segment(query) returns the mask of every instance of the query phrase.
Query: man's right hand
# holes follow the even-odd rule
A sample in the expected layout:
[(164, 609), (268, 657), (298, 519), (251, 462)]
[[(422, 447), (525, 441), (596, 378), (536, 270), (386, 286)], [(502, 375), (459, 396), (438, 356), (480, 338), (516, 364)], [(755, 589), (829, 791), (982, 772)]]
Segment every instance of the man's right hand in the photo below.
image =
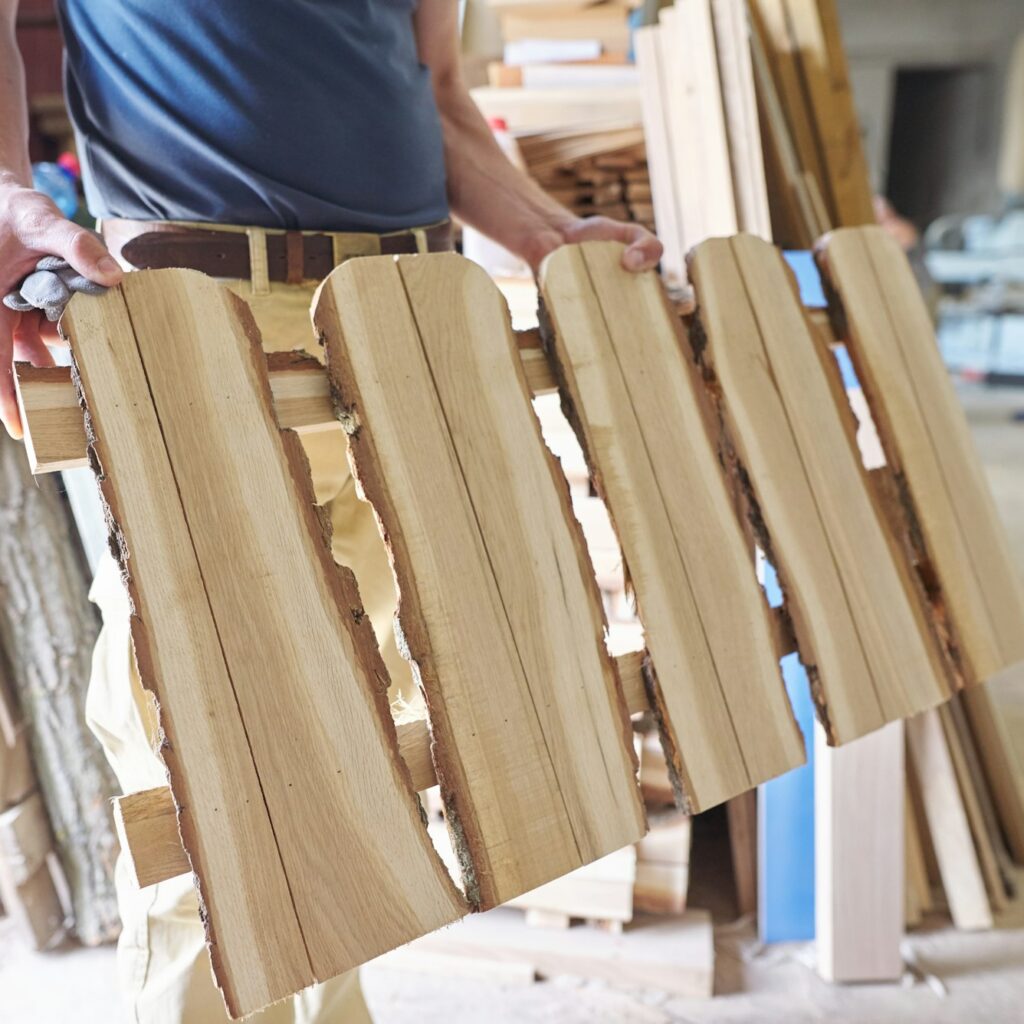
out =
[[(14, 178), (0, 174), (0, 298), (14, 289), (45, 255), (61, 256), (82, 275), (101, 285), (114, 286), (121, 280), (122, 270), (94, 234), (64, 217), (49, 197), (22, 185)], [(11, 436), (18, 439), (23, 432), (17, 405), (13, 372), (13, 361), (28, 361), (36, 365), (52, 365), (53, 361), (45, 342), (57, 341), (56, 325), (48, 322), (41, 311), (18, 313), (0, 304), (0, 419)]]

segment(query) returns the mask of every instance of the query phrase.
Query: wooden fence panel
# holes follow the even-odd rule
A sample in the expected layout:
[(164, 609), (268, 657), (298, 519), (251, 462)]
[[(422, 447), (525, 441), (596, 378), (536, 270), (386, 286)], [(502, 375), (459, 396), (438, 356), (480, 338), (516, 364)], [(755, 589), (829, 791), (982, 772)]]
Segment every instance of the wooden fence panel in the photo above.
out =
[(803, 762), (803, 747), (782, 683), (765, 602), (753, 572), (753, 551), (737, 520), (702, 405), (701, 386), (679, 323), (655, 274), (631, 275), (621, 269), (621, 246), (611, 242), (562, 248), (550, 257), (541, 274), (544, 299), (553, 324), (553, 353), (575, 425), (618, 534), (656, 677), (654, 699), (673, 772), (689, 807), (698, 811), (727, 799)]

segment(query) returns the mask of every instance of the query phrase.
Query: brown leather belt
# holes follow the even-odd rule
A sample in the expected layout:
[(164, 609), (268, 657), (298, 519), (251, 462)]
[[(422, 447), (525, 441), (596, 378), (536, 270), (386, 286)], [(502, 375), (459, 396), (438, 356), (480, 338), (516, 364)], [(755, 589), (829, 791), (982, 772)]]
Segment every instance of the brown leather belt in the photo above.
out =
[[(157, 221), (149, 222), (116, 219), (103, 222), (103, 235), (112, 252), (137, 269), (190, 268), (218, 278), (251, 279), (249, 236), (242, 230), (210, 230)], [(384, 234), (334, 234), (266, 229), (267, 279), (277, 282), (297, 283), (325, 278), (338, 263), (349, 256), (378, 254), (407, 254), (422, 251), (440, 252), (452, 250), (451, 225), (448, 221), (425, 228)]]

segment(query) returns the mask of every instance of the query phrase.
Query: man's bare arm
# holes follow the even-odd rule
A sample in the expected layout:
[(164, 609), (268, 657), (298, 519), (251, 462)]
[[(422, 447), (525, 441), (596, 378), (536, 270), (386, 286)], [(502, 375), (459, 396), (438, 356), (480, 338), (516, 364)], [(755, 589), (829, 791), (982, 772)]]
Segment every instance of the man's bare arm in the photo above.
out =
[(661, 243), (642, 226), (601, 217), (579, 218), (553, 199), (507, 160), (466, 88), (461, 75), (456, 0), (421, 0), (415, 21), (420, 58), (431, 70), (435, 95), (443, 126), (449, 200), (455, 215), (503, 245), (536, 269), (546, 255), (564, 243), (596, 239), (620, 240), (627, 245), (622, 262), (628, 270), (653, 268), (662, 255)]
[[(15, 23), (18, 0), (0, 0), (0, 298), (17, 285), (43, 255), (60, 255), (85, 277), (108, 286), (120, 280), (121, 270), (93, 234), (66, 219), (49, 198), (32, 189), (28, 149), (28, 118), (23, 64), (15, 41)], [(20, 437), (22, 432), (15, 396), (12, 361), (18, 359), (44, 365), (53, 362), (43, 342), (55, 339), (55, 328), (38, 312), (19, 314), (0, 304), (0, 419), (13, 437)]]

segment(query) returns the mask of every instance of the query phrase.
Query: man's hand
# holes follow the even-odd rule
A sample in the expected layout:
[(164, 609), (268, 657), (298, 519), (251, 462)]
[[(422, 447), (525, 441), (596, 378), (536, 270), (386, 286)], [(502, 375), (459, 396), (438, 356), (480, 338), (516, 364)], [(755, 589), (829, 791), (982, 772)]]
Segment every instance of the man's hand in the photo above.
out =
[[(14, 178), (0, 175), (0, 295), (5, 295), (17, 286), (44, 254), (60, 256), (82, 275), (101, 285), (112, 286), (120, 281), (123, 273), (101, 242), (88, 230), (67, 220), (48, 197), (22, 185)], [(36, 365), (52, 365), (53, 361), (45, 343), (57, 340), (56, 325), (48, 322), (42, 312), (17, 313), (0, 304), (0, 418), (11, 437), (22, 437), (22, 426), (17, 408), (12, 361), (28, 361)]]
[(660, 241), (648, 230), (638, 223), (619, 221), (600, 216), (582, 218), (566, 216), (562, 218), (553, 218), (550, 226), (537, 231), (529, 241), (524, 256), (536, 274), (546, 256), (562, 245), (587, 241), (618, 241), (626, 246), (622, 259), (623, 268), (636, 272), (655, 268), (662, 256), (663, 247)]

